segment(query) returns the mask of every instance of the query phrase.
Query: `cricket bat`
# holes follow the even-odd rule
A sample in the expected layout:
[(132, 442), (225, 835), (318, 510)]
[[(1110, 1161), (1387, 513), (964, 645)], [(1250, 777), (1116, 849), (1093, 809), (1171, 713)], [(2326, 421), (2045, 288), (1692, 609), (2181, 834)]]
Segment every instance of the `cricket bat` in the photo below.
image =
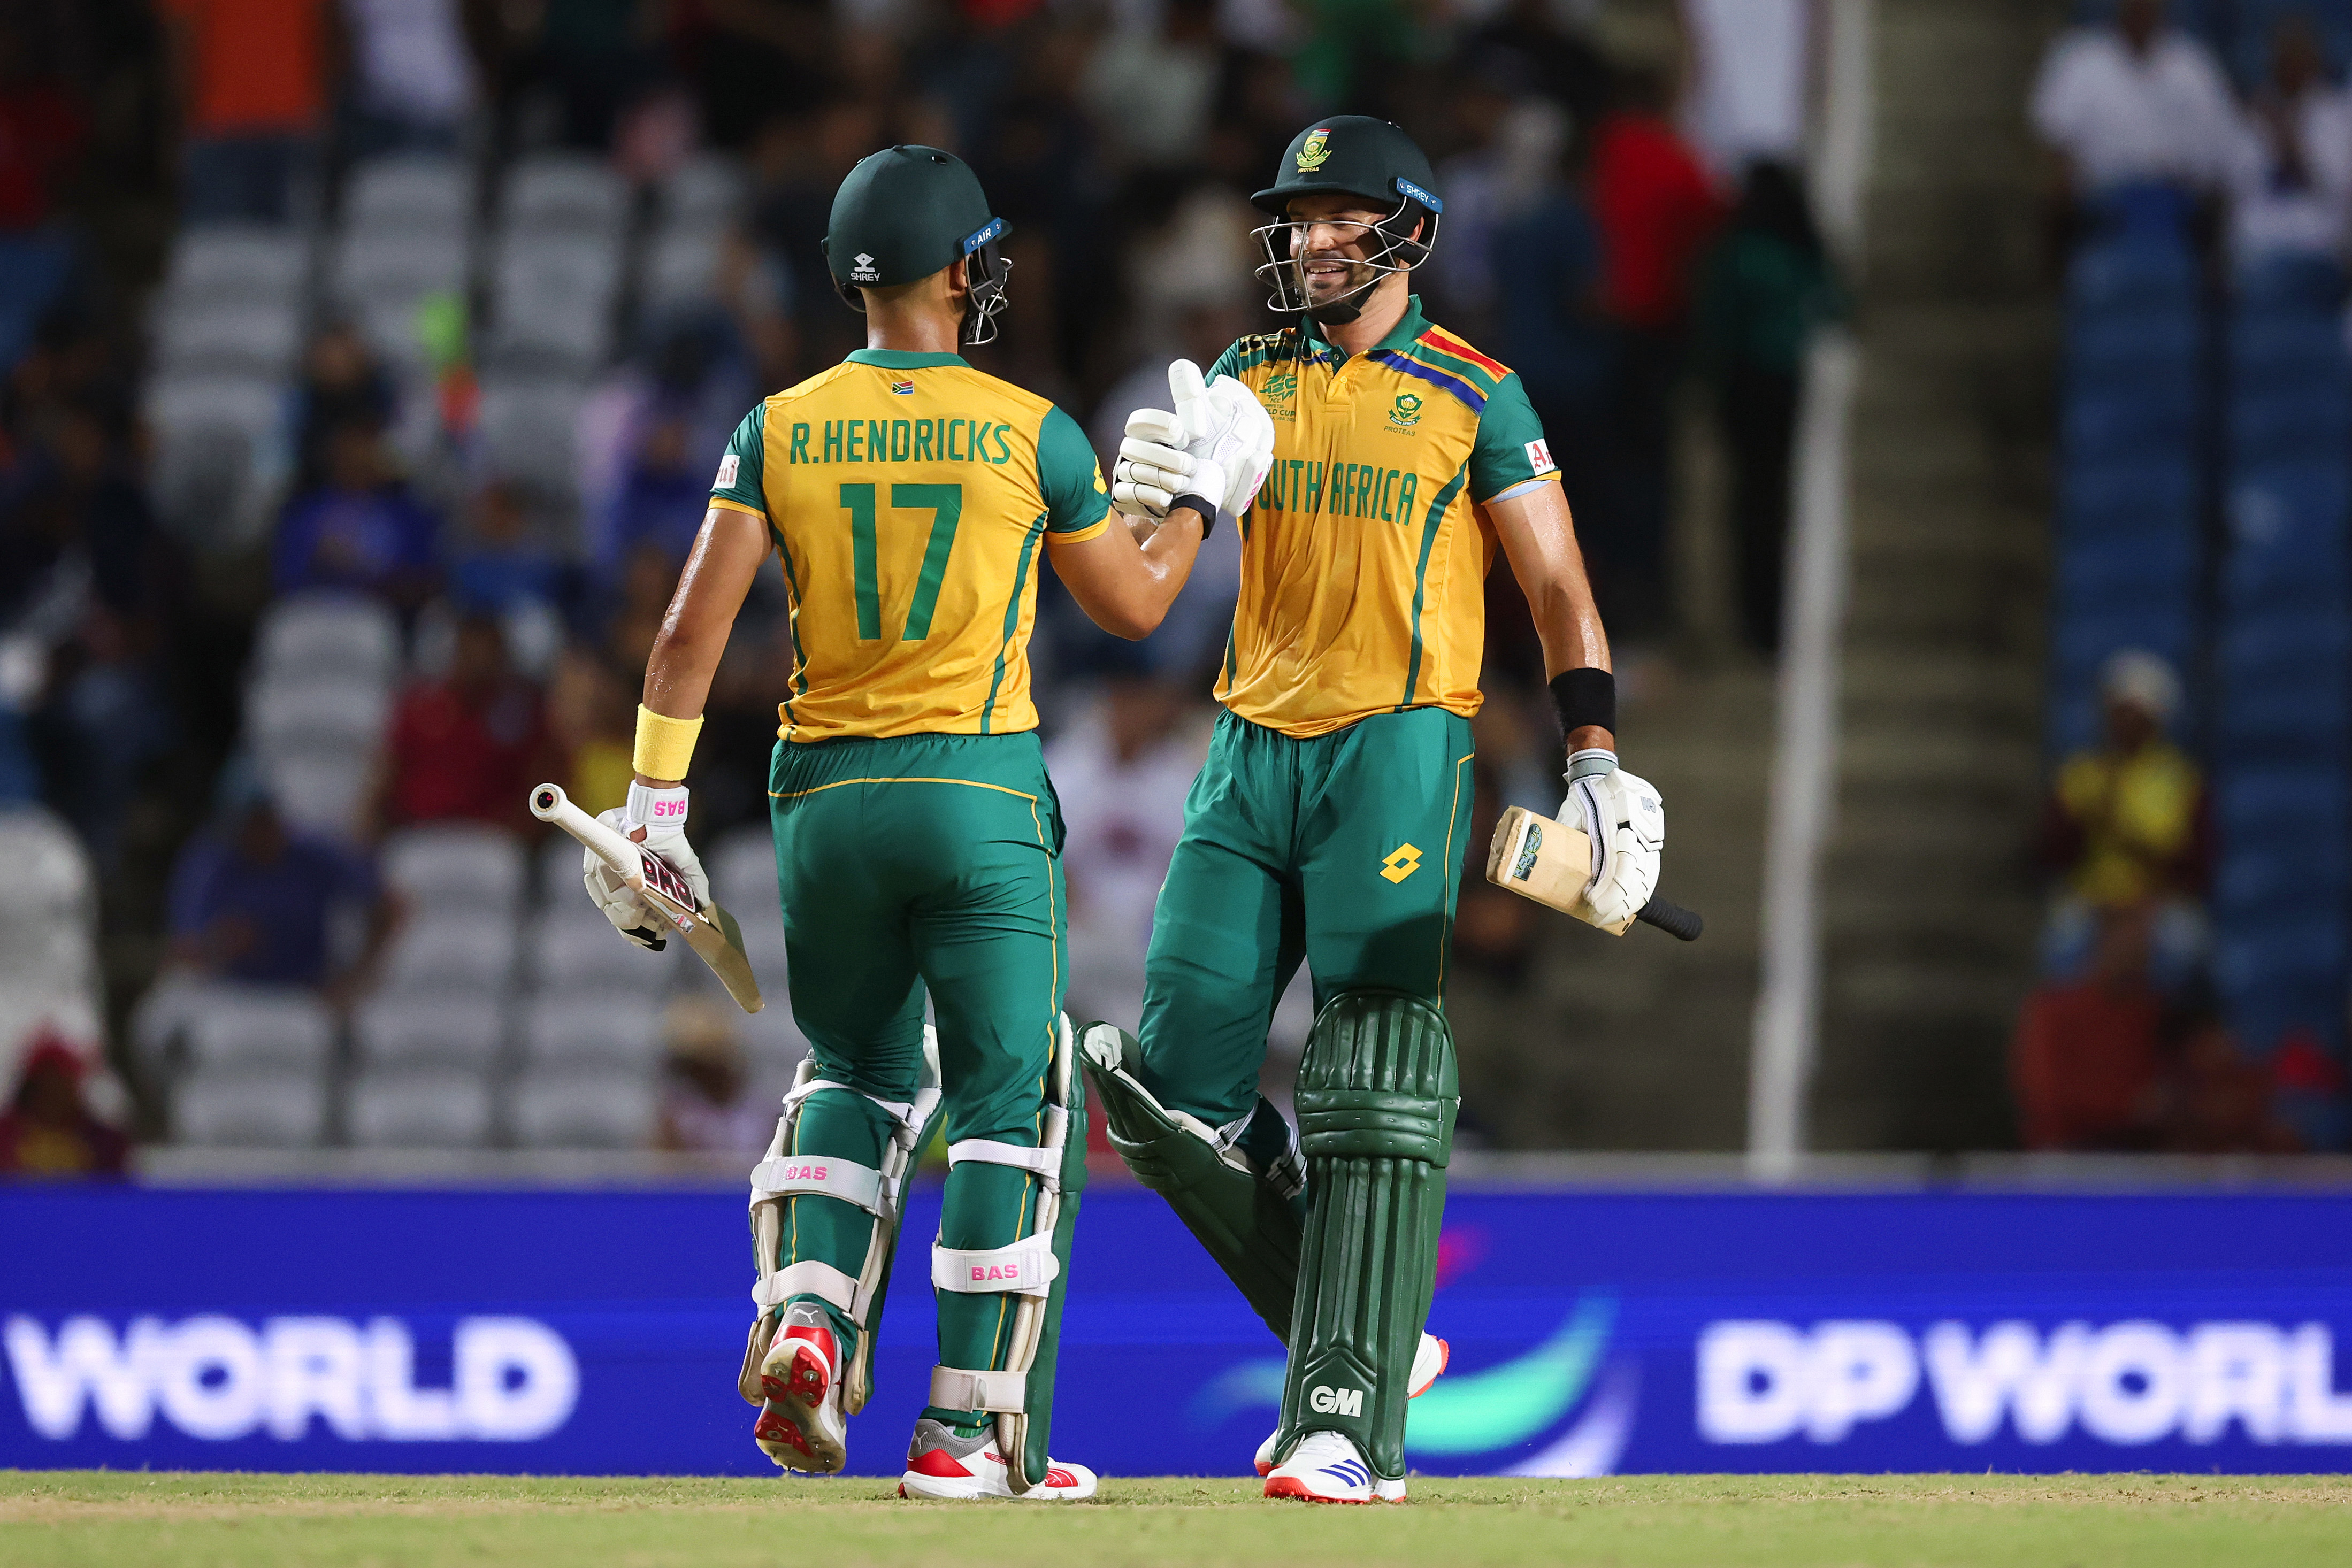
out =
[(572, 804), (560, 787), (545, 782), (532, 789), (529, 804), (531, 814), (565, 831), (610, 866), (653, 913), (677, 931), (746, 1013), (757, 1013), (764, 1006), (735, 919), (715, 902), (698, 905), (686, 879), (665, 860)]
[[(1563, 912), (1574, 909), (1591, 875), (1591, 841), (1582, 828), (1556, 821), (1515, 805), (1504, 810), (1491, 843), (1486, 875), (1490, 883)], [(1704, 922), (1698, 914), (1655, 896), (1636, 915), (1637, 921), (1661, 928), (1683, 941), (1694, 941), (1703, 933)]]

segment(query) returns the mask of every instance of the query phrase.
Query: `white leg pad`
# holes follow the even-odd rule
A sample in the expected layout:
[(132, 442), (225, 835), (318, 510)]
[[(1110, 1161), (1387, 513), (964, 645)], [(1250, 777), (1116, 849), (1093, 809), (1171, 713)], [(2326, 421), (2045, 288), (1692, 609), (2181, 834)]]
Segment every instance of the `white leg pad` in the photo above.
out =
[(1031, 1147), (982, 1139), (965, 1139), (951, 1145), (948, 1150), (950, 1166), (972, 1162), (991, 1164), (1025, 1170), (1050, 1189), (1058, 1190), (1063, 1138), (1055, 1134), (1056, 1129), (1048, 1126), (1045, 1146)]
[(935, 1366), (930, 1379), (929, 1405), (943, 1410), (976, 1410), (995, 1414), (1024, 1414), (1027, 1372), (969, 1370)]
[(796, 1295), (815, 1295), (863, 1324), (868, 1296), (861, 1281), (828, 1263), (814, 1260), (796, 1262), (764, 1278), (752, 1290), (752, 1300), (764, 1311), (772, 1311)]
[(844, 1201), (878, 1217), (884, 1212), (887, 1187), (895, 1186), (882, 1171), (837, 1156), (788, 1155), (768, 1157), (755, 1166), (751, 1177), (753, 1203), (805, 1196), (824, 1197)]
[(1015, 1293), (1026, 1296), (1045, 1296), (1061, 1268), (1053, 1249), (1051, 1231), (1036, 1234), (1003, 1247), (982, 1249), (955, 1249), (935, 1245), (932, 1251), (932, 1281), (937, 1289), (963, 1293)]

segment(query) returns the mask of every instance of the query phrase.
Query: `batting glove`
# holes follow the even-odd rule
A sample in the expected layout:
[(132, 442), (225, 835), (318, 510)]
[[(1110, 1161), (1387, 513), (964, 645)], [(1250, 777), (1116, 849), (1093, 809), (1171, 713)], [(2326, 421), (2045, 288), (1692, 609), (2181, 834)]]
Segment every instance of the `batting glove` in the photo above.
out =
[(1196, 495), (1221, 510), (1238, 514), (1250, 505), (1271, 465), (1275, 436), (1272, 420), (1248, 388), (1232, 376), (1221, 376), (1213, 385), (1203, 385), (1197, 365), (1179, 359), (1169, 369), (1175, 411), (1140, 410), (1130, 417), (1114, 471), (1113, 505), (1130, 514), (1164, 517), (1179, 496)]
[(1622, 935), (1651, 899), (1658, 882), (1664, 841), (1663, 799), (1650, 783), (1619, 768), (1614, 753), (1594, 747), (1571, 755), (1567, 779), (1569, 792), (1558, 820), (1582, 822), (1591, 847), (1591, 874), (1573, 915), (1612, 934)]
[[(707, 874), (685, 834), (689, 792), (683, 785), (659, 790), (633, 780), (626, 806), (602, 812), (598, 820), (646, 847), (678, 871), (688, 883), (698, 906), (709, 905), (710, 897)], [(667, 921), (656, 915), (593, 851), (583, 851), (583, 881), (590, 895), (618, 932), (637, 945), (654, 951), (663, 950), (670, 928)]]

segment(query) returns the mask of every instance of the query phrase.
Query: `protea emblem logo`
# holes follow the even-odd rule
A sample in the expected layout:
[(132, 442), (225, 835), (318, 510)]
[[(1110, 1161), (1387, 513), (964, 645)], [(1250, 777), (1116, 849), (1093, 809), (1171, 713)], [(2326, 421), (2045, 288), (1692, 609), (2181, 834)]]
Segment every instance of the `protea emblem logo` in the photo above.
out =
[(1391, 424), (1401, 427), (1410, 427), (1417, 424), (1423, 405), (1423, 398), (1412, 392), (1403, 392), (1396, 397), (1389, 417)]
[(1309, 172), (1318, 169), (1330, 156), (1328, 142), (1329, 132), (1328, 128), (1317, 128), (1308, 134), (1297, 154), (1296, 164), (1299, 171)]

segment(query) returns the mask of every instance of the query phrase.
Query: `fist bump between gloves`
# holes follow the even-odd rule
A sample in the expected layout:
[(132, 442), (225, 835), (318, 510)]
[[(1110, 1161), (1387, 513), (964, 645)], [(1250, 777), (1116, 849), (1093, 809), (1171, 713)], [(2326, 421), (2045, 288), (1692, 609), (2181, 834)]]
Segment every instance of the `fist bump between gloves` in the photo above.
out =
[(1169, 372), (1174, 412), (1143, 409), (1131, 414), (1113, 472), (1112, 502), (1122, 513), (1164, 518), (1179, 496), (1196, 495), (1223, 511), (1238, 514), (1251, 503), (1272, 464), (1275, 433), (1272, 419), (1247, 387), (1228, 374), (1204, 386), (1200, 369), (1191, 361), (1173, 361)]

